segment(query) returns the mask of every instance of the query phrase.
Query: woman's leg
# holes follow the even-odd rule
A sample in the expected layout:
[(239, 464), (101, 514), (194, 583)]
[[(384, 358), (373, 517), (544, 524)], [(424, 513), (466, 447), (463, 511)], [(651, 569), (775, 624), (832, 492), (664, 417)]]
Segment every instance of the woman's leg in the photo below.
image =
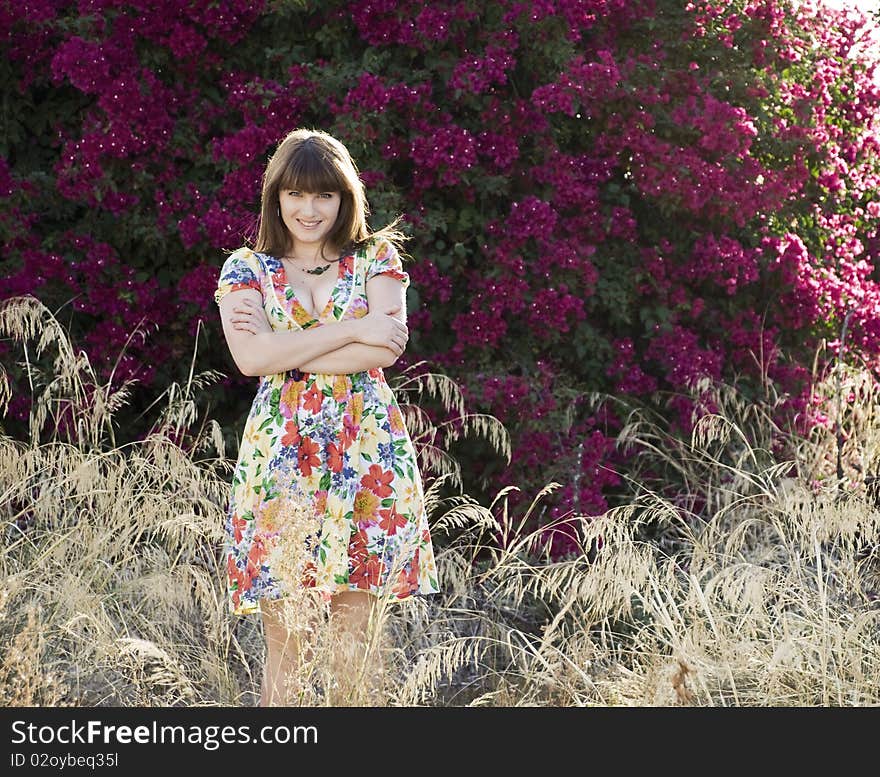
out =
[(260, 602), (266, 646), (266, 651), (261, 692), (260, 706), (286, 706), (299, 700), (304, 690), (304, 665), (311, 662), (313, 658), (311, 646), (314, 642), (317, 631), (308, 632), (308, 628), (317, 629), (320, 622), (319, 611), (315, 609), (308, 613), (296, 613), (301, 623), (289, 623), (285, 616), (283, 599), (271, 600), (264, 599)]
[(338, 687), (336, 699), (330, 698), (330, 703), (347, 704), (362, 706), (379, 693), (383, 685), (384, 664), (382, 654), (384, 639), (384, 623), (380, 623), (380, 615), (377, 597), (365, 591), (346, 591), (333, 595), (330, 606), (331, 630), (333, 634), (331, 670)]

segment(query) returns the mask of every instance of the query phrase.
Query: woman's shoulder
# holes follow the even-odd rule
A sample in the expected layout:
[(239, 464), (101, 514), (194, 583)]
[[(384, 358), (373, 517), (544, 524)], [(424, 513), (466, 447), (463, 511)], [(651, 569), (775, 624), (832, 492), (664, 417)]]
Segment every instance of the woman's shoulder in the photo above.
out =
[(223, 251), (227, 253), (226, 260), (246, 260), (257, 254), (249, 246), (242, 246), (238, 248), (230, 251)]
[(364, 242), (367, 258), (381, 260), (386, 257), (404, 256), (405, 253), (402, 247), (402, 240), (393, 235), (387, 235), (380, 232), (369, 236)]
[(230, 252), (226, 258), (226, 262), (243, 262), (255, 266), (260, 264), (264, 261), (266, 256), (264, 253), (256, 251), (252, 248), (248, 246), (242, 246)]
[(379, 247), (382, 242), (387, 239), (380, 234), (371, 234), (357, 243), (356, 247), (363, 250), (372, 251)]
[(360, 257), (370, 262), (386, 248), (387, 241), (380, 236), (374, 235), (370, 235), (362, 239), (351, 242), (343, 252), (343, 255), (349, 255), (355, 258)]
[(257, 276), (263, 275), (266, 271), (266, 264), (265, 255), (248, 246), (242, 246), (228, 253), (223, 264), (224, 270), (238, 271), (245, 271), (249, 270)]

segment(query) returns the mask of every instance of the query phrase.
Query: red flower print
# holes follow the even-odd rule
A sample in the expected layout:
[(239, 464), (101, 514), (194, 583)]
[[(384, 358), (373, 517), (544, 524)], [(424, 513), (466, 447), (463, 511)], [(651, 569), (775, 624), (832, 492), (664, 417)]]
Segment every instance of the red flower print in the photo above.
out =
[(393, 595), (398, 598), (402, 598), (410, 593), (406, 579), (404, 570), (401, 570), (396, 579), (392, 591)]
[(369, 376), (378, 379), (380, 376), (379, 368), (373, 368), (369, 370), (368, 371)]
[(316, 567), (314, 562), (310, 560), (305, 565), (301, 579), (301, 584), (306, 587), (314, 587), (316, 582), (315, 576), (316, 572)]
[(238, 590), (242, 592), (249, 590), (252, 585), (253, 578), (259, 575), (259, 569), (255, 568), (251, 561), (247, 561), (246, 570), (240, 571), (237, 578), (238, 582)]
[(255, 538), (251, 546), (248, 556), (245, 572), (239, 583), (239, 589), (243, 591), (247, 590), (251, 587), (253, 580), (261, 574), (260, 566), (266, 554), (266, 548), (261, 538)]
[(347, 450), (356, 438), (359, 430), (359, 428), (350, 415), (345, 415), (343, 418), (343, 427), (341, 431), (340, 438), (342, 450)]
[(226, 558), (226, 570), (229, 574), (229, 578), (230, 582), (234, 581), (238, 583), (238, 587), (241, 588), (241, 571), (235, 563), (235, 557), (231, 552)]
[(361, 480), (361, 484), (370, 490), (379, 497), (385, 497), (390, 496), (393, 492), (389, 485), (394, 477), (393, 470), (383, 471), (380, 465), (376, 464), (371, 464), (368, 474), (364, 475)]
[(407, 579), (414, 589), (418, 587), (418, 583), (420, 567), (419, 560), (419, 549), (416, 549), (410, 566), (410, 571)]
[(396, 534), (398, 528), (402, 528), (407, 524), (408, 520), (406, 516), (397, 512), (395, 502), (390, 508), (379, 511), (380, 518), (379, 523), (380, 527), (390, 536)]
[(286, 422), (284, 427), (285, 433), (281, 440), (281, 444), (285, 446), (290, 446), (297, 445), (300, 441), (301, 438), (298, 430), (298, 426), (295, 420), (291, 420)]
[(416, 551), (408, 572), (405, 567), (398, 574), (393, 591), (394, 595), (400, 598), (410, 594), (418, 589), (419, 564), (418, 559), (418, 551)]
[(384, 568), (384, 564), (379, 558), (377, 554), (371, 554), (364, 560), (360, 560), (351, 573), (349, 579), (349, 583), (355, 583), (358, 589), (369, 589), (373, 586), (378, 586), (381, 574)]
[(330, 443), (327, 447), (327, 457), (328, 467), (334, 472), (339, 472), (342, 470), (344, 461), (342, 453), (342, 448), (334, 443)]
[(375, 585), (378, 586), (381, 578), (381, 575), (384, 570), (385, 566), (377, 554), (371, 554), (367, 561), (367, 574), (371, 585)]
[(266, 548), (262, 539), (262, 538), (255, 537), (250, 549), (248, 556), (249, 568), (252, 563), (257, 569), (266, 556)]
[(298, 451), (299, 466), (304, 475), (308, 478), (312, 473), (312, 467), (318, 467), (321, 461), (317, 455), (319, 448), (318, 444), (308, 437), (304, 437), (301, 441)]
[(319, 413), (321, 408), (324, 396), (322, 391), (318, 388), (317, 384), (314, 384), (304, 395), (303, 407), (313, 414)]
[(232, 519), (232, 524), (234, 532), (234, 540), (235, 544), (239, 544), (242, 540), (244, 531), (247, 526), (247, 521), (239, 516), (237, 513), (234, 513)]
[(368, 535), (362, 529), (352, 535), (349, 543), (348, 552), (349, 556), (356, 564), (364, 561), (368, 553), (367, 548)]

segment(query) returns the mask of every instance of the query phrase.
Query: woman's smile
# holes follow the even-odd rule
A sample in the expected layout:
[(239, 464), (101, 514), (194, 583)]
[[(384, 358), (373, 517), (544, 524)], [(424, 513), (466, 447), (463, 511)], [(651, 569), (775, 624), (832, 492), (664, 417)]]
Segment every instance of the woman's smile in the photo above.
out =
[(297, 254), (297, 243), (303, 243), (312, 246), (319, 244), (333, 226), (337, 218), (341, 202), (340, 192), (306, 192), (298, 190), (282, 190), (279, 194), (279, 204), (283, 221), (290, 231), (294, 242), (292, 253)]

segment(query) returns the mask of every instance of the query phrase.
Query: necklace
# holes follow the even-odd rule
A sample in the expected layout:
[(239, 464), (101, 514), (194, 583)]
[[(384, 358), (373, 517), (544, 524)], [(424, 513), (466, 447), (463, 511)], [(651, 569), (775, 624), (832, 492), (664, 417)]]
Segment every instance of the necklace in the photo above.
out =
[[(320, 275), (324, 273), (330, 266), (334, 261), (339, 261), (340, 257), (335, 260), (331, 260), (331, 262), (323, 266), (319, 266), (314, 268), (308, 269), (302, 267), (297, 265), (297, 268), (307, 273), (314, 275)], [(295, 261), (297, 257), (289, 256), (282, 256), (281, 259), (290, 259)]]

